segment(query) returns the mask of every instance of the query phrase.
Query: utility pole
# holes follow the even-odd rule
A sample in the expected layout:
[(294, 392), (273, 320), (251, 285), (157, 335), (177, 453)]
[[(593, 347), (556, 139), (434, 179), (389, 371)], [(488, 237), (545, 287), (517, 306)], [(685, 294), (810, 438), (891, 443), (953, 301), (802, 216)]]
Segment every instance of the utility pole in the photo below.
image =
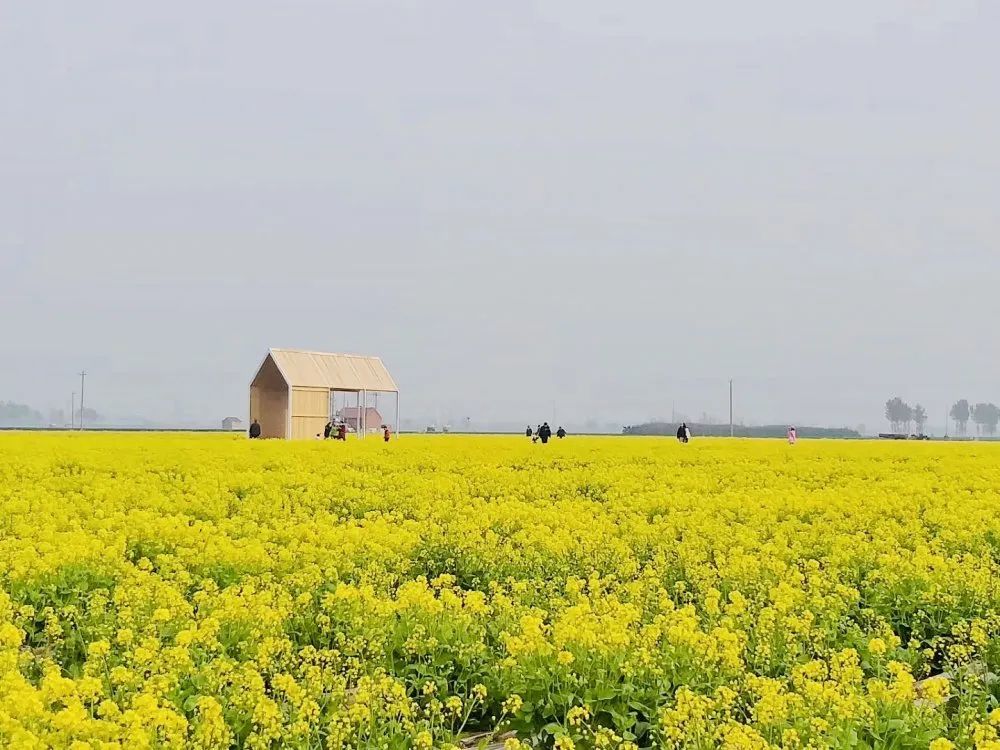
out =
[(83, 431), (84, 427), (84, 387), (86, 372), (81, 370), (80, 374), (81, 380), (80, 421), (80, 431)]
[(730, 433), (730, 437), (734, 437), (734, 429), (733, 406), (733, 381), (731, 378), (729, 381), (729, 391)]

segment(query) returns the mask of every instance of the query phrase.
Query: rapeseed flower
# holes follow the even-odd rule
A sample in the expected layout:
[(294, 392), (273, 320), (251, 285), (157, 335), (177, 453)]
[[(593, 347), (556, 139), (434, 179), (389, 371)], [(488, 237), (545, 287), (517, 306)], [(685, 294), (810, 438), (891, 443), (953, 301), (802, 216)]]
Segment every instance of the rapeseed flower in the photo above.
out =
[(407, 437), (389, 447), (358, 441), (336, 446), (235, 440), (228, 436), (0, 434), (0, 747), (105, 748), (450, 748), (471, 731), (502, 739), (509, 750), (540, 740), (559, 748), (826, 748), (891, 734), (900, 746), (994, 750), (1000, 743), (991, 676), (1000, 670), (999, 455), (995, 445), (802, 442), (792, 454), (779, 442), (705, 440), (681, 449), (668, 440), (581, 438), (545, 446), (492, 437)]

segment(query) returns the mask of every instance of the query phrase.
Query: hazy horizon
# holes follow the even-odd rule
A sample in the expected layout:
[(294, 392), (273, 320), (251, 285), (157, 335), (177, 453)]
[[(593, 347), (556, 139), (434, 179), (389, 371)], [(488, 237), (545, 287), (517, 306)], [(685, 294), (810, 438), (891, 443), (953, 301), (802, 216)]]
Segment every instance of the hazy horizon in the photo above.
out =
[(403, 415), (467, 415), (479, 421), (559, 419), (637, 422), (678, 412), (728, 419), (728, 378), (736, 379), (736, 420), (877, 427), (889, 396), (923, 403), (936, 425), (955, 398), (1000, 402), (993, 319), (1000, 293), (1000, 144), (999, 5), (973, 1), (855, 0), (817, 8), (786, 0), (736, 4), (545, 2), (232, 2), (139, 5), (118, 0), (38, 3), (13, 0), (0, 16), (0, 316), (4, 322), (0, 399), (66, 410), (81, 368), (88, 370), (87, 402), (103, 414), (207, 422), (247, 412), (247, 385), (269, 346), (379, 354), (401, 387)]

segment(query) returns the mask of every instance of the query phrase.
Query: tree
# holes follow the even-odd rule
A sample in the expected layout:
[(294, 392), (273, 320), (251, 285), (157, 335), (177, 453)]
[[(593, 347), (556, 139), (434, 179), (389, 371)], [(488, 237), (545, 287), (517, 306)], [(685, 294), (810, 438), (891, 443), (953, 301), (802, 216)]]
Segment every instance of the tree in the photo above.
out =
[(38, 426), (42, 424), (42, 415), (38, 412), (23, 404), (12, 402), (0, 402), (0, 425), (13, 426)]
[(976, 423), (978, 434), (995, 435), (1000, 421), (1000, 408), (991, 403), (978, 403), (972, 409), (972, 419)]
[(913, 408), (913, 421), (914, 421), (917, 434), (923, 434), (927, 419), (927, 415), (926, 411), (922, 405), (916, 404)]
[(913, 409), (900, 398), (897, 396), (887, 401), (885, 407), (885, 415), (890, 424), (893, 431), (897, 433), (908, 427), (913, 417)]
[[(88, 424), (101, 421), (102, 417), (93, 409), (85, 406), (82, 412), (83, 420)], [(74, 417), (76, 424), (80, 424), (81, 414), (80, 408), (74, 412)]]
[(952, 406), (950, 412), (950, 416), (956, 423), (956, 430), (958, 434), (962, 435), (966, 434), (967, 429), (967, 425), (971, 415), (971, 411), (969, 403), (967, 399), (961, 399)]
[(971, 407), (971, 417), (977, 428), (977, 434), (981, 435), (983, 431), (983, 426), (986, 421), (987, 404), (983, 403), (978, 403)]
[(984, 415), (984, 424), (987, 434), (991, 436), (996, 434), (998, 425), (1000, 425), (1000, 407), (992, 403), (988, 403), (986, 406), (986, 412)]

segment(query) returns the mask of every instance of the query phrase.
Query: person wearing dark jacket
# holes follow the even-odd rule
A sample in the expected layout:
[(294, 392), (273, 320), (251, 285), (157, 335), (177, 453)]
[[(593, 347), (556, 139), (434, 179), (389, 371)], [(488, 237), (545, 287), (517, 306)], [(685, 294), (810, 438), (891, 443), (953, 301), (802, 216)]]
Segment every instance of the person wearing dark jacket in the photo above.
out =
[(255, 439), (260, 438), (261, 432), (261, 427), (257, 419), (254, 419), (249, 429), (249, 439)]
[(324, 439), (329, 439), (333, 430), (333, 426), (332, 421), (328, 421), (324, 427), (323, 436)]
[(539, 429), (539, 437), (542, 443), (546, 444), (552, 435), (552, 431), (547, 422), (544, 422)]
[(565, 429), (561, 426), (560, 426), (556, 433), (557, 438), (562, 439), (566, 437), (567, 433)]
[(526, 431), (525, 433), (526, 437), (531, 438), (533, 433), (532, 429), (529, 424), (529, 426), (527, 426)]
[(689, 431), (687, 427), (686, 423), (682, 423), (678, 428), (677, 433), (677, 438), (679, 442), (686, 443), (689, 441)]

